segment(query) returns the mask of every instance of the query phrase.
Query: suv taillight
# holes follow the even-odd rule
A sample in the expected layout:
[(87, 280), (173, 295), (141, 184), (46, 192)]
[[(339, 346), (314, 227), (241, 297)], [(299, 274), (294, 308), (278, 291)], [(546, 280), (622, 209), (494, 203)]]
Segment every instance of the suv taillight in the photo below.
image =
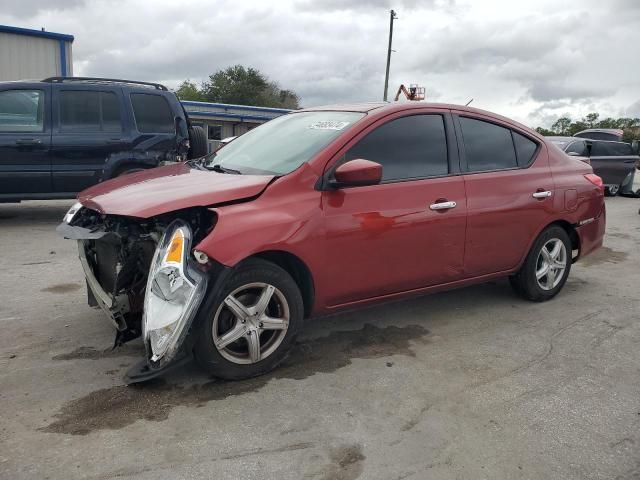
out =
[(590, 182), (604, 191), (604, 186), (602, 178), (595, 174), (585, 174), (584, 177)]

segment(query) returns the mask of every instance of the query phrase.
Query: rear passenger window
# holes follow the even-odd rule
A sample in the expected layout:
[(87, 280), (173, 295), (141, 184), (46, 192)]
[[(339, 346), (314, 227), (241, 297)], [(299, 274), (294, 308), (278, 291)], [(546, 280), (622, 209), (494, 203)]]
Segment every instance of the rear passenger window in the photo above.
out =
[(175, 133), (175, 128), (174, 119), (168, 103), (164, 97), (157, 95), (132, 93), (131, 98), (136, 123), (138, 131), (144, 133)]
[(112, 92), (101, 92), (102, 112), (102, 120), (103, 130), (108, 131), (121, 131), (122, 127), (120, 112), (120, 106), (116, 94)]
[(60, 92), (60, 127), (65, 130), (81, 130), (119, 132), (122, 127), (119, 102), (117, 96), (114, 92), (87, 91), (75, 91), (65, 90)]
[(517, 162), (519, 166), (525, 166), (529, 165), (532, 161), (537, 149), (537, 144), (528, 138), (513, 131), (513, 140), (516, 150)]
[(416, 178), (445, 175), (449, 173), (448, 165), (446, 137), (443, 116), (435, 115), (415, 115), (397, 119), (384, 124), (370, 133), (347, 152), (345, 156), (345, 161), (360, 158), (380, 163), (383, 167), (383, 181), (393, 181)]
[(468, 169), (473, 172), (513, 168), (517, 166), (516, 154), (510, 130), (488, 122), (463, 117), (459, 117), (465, 149), (466, 158)]
[(100, 105), (99, 92), (95, 91), (60, 91), (60, 125), (62, 128), (100, 130)]

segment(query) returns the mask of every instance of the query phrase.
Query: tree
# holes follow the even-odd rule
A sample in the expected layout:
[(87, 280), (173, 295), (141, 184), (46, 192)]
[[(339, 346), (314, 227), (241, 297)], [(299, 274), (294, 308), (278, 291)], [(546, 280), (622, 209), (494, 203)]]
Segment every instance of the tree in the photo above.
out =
[(207, 81), (203, 82), (200, 88), (188, 80), (182, 83), (176, 93), (181, 100), (196, 100), (232, 104), (261, 106), (294, 109), (299, 108), (299, 96), (292, 91), (281, 89), (277, 83), (269, 80), (266, 76), (254, 68), (235, 65), (210, 75)]
[(560, 117), (550, 128), (557, 134), (566, 135), (571, 124), (571, 119), (568, 117)]
[(561, 117), (551, 126), (551, 130), (543, 127), (537, 127), (536, 130), (543, 135), (562, 135), (571, 136), (583, 130), (590, 128), (596, 128), (619, 129), (623, 130), (623, 141), (627, 142), (631, 142), (640, 138), (640, 118), (616, 118), (608, 117), (598, 121), (600, 114), (593, 112), (588, 114), (581, 120), (573, 122), (569, 117)]
[(587, 114), (583, 120), (588, 126), (588, 128), (594, 128), (594, 126), (597, 122), (599, 115), (599, 114), (594, 112), (592, 113)]
[(543, 127), (536, 127), (535, 131), (536, 130), (539, 133), (544, 136), (551, 136), (555, 135), (555, 132), (551, 130), (547, 129)]
[(203, 101), (204, 97), (198, 88), (194, 83), (189, 80), (185, 80), (185, 81), (181, 83), (176, 92), (177, 96), (182, 100), (199, 101)]

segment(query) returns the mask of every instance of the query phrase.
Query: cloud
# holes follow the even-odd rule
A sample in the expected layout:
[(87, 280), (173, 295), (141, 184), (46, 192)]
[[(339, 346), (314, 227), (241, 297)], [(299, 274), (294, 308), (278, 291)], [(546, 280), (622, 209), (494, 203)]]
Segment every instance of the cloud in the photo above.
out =
[(217, 70), (236, 64), (254, 66), (285, 88), (298, 92), (304, 106), (353, 101), (376, 101), (382, 99), (389, 24), (388, 10), (394, 7), (400, 18), (395, 22), (389, 93), (392, 97), (400, 84), (418, 83), (426, 87), (427, 99), (464, 104), (473, 97), (475, 106), (498, 112), (533, 126), (566, 112), (577, 118), (594, 108), (603, 116), (616, 115), (637, 102), (640, 89), (640, 66), (625, 46), (634, 44), (640, 11), (636, 0), (614, 0), (615, 5), (597, 0), (558, 2), (554, 0), (487, 0), (482, 2), (441, 0), (324, 0), (294, 0), (273, 2), (218, 0), (192, 0), (185, 4), (170, 0), (22, 0), (1, 0), (0, 23), (74, 34), (74, 73), (78, 75), (109, 76), (162, 82), (173, 88), (186, 78), (199, 83)]
[(80, 6), (84, 4), (86, 0), (56, 0), (54, 2), (39, 0), (2, 0), (0, 3), (0, 9), (8, 13), (13, 17), (22, 19), (31, 17), (43, 11), (51, 11), (60, 12)]

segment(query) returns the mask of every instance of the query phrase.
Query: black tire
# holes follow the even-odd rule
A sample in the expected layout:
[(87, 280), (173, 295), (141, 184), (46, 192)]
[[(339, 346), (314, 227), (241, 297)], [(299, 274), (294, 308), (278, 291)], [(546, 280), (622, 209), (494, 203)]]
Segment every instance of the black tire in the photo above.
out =
[(208, 152), (207, 138), (205, 130), (199, 126), (194, 126), (189, 129), (189, 139), (190, 143), (189, 158), (191, 159), (195, 158), (199, 158), (206, 155)]
[(614, 185), (610, 186), (612, 187), (607, 187), (605, 188), (605, 192), (606, 196), (613, 197), (617, 196), (620, 192), (620, 186)]
[[(213, 293), (200, 311), (195, 332), (194, 356), (201, 367), (213, 376), (227, 380), (240, 380), (262, 375), (276, 368), (287, 356), (303, 326), (304, 310), (301, 292), (293, 279), (285, 270), (270, 262), (258, 259), (250, 259), (239, 265), (218, 292)], [(287, 302), (289, 316), (288, 327), (282, 334), (283, 337), (276, 349), (265, 358), (254, 363), (240, 364), (230, 360), (228, 350), (224, 348), (222, 354), (215, 345), (213, 333), (214, 323), (217, 313), (221, 319), (220, 309), (228, 308), (222, 304), (227, 296), (246, 285), (264, 283), (274, 286)], [(228, 346), (240, 349), (246, 342), (248, 355), (248, 341), (244, 336)], [(240, 325), (238, 320), (234, 319), (236, 326), (229, 329), (227, 333)], [(269, 335), (277, 332), (265, 331)], [(269, 308), (274, 307), (271, 302)], [(276, 302), (281, 300), (276, 297)]]
[[(516, 293), (525, 298), (532, 301), (540, 302), (549, 300), (559, 293), (568, 278), (571, 269), (572, 257), (571, 243), (567, 233), (561, 226), (553, 225), (543, 231), (534, 243), (521, 268), (517, 274), (509, 278), (510, 282)], [(564, 246), (564, 251), (565, 267), (558, 282), (551, 288), (545, 289), (540, 284), (543, 280), (538, 281), (536, 274), (538, 270), (543, 247), (554, 240), (560, 240)], [(541, 277), (548, 281), (549, 277)], [(552, 279), (552, 285), (556, 282)]]

